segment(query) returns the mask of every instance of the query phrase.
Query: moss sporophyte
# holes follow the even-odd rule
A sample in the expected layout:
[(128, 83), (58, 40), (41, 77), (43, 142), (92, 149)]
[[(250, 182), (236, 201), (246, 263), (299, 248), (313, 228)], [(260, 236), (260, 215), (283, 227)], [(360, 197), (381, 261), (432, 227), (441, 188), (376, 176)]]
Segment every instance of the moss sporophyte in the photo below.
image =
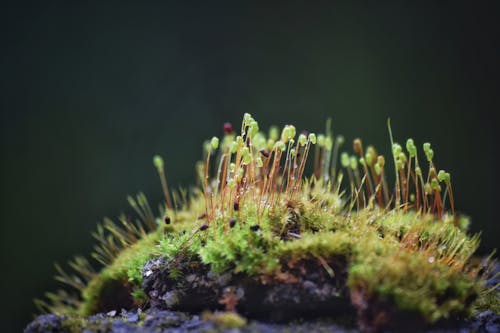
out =
[[(165, 308), (211, 310), (220, 308), (252, 315), (252, 303), (258, 303), (272, 312), (293, 307), (271, 297), (266, 288), (285, 286), (297, 291), (305, 285), (333, 286), (317, 299), (303, 299), (305, 304), (297, 304), (294, 311), (315, 312), (335, 316), (332, 299), (344, 301), (357, 311), (359, 325), (363, 328), (388, 326), (396, 313), (409, 313), (429, 323), (456, 316), (466, 317), (481, 307), (489, 306), (485, 300), (497, 298), (496, 291), (485, 286), (493, 262), (476, 259), (473, 255), (479, 245), (479, 236), (467, 234), (468, 218), (456, 214), (450, 173), (437, 168), (433, 160), (434, 153), (429, 143), (423, 143), (423, 159), (413, 139), (407, 139), (404, 147), (395, 141), (388, 121), (394, 171), (388, 172), (385, 158), (372, 146), (365, 147), (361, 139), (354, 139), (352, 149), (344, 148), (344, 137), (334, 135), (329, 120), (324, 134), (298, 132), (295, 126), (272, 127), (266, 136), (250, 113), (245, 115), (239, 132), (230, 123), (224, 124), (222, 138), (214, 137), (203, 145), (203, 159), (196, 166), (200, 186), (189, 190), (172, 191), (168, 187), (163, 159), (156, 155), (153, 160), (159, 175), (165, 200), (160, 204), (158, 215), (153, 212), (144, 194), (127, 198), (138, 219), (132, 219), (122, 214), (116, 223), (106, 218), (94, 234), (98, 242), (92, 257), (100, 266), (99, 270), (84, 257), (78, 257), (69, 263), (72, 273), (67, 273), (58, 265), (56, 279), (72, 287), (46, 295), (46, 300), (35, 301), (41, 310), (81, 318), (91, 314), (125, 308), (161, 306)], [(164, 283), (165, 289), (151, 289), (150, 277), (161, 271), (153, 285)], [(306, 175), (307, 160), (313, 160), (312, 174)], [(211, 277), (202, 284), (200, 275)], [(261, 297), (250, 294), (253, 287)], [(161, 259), (163, 264), (153, 264)]]

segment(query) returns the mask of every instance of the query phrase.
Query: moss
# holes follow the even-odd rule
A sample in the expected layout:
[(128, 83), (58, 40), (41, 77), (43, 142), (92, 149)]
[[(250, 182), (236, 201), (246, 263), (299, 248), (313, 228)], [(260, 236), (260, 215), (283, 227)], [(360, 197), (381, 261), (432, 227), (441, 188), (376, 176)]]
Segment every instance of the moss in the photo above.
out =
[(138, 306), (142, 306), (143, 304), (147, 303), (148, 299), (148, 297), (144, 291), (142, 289), (138, 288), (134, 290), (133, 290), (131, 294), (132, 298), (134, 299), (134, 303), (138, 305)]
[(481, 293), (475, 303), (474, 302), (473, 310), (477, 312), (488, 311), (488, 310), (500, 316), (500, 293), (494, 289), (490, 291)]
[(349, 272), (349, 285), (353, 290), (360, 286), (369, 292), (371, 297), (377, 296), (380, 300), (394, 302), (399, 309), (420, 313), (426, 319), (431, 322), (435, 321), (440, 318), (448, 318), (452, 314), (462, 314), (470, 304), (468, 299), (477, 295), (477, 286), (474, 280), (468, 278), (464, 275), (451, 273), (447, 266), (437, 263), (429, 263), (428, 258), (420, 254), (404, 252), (377, 258), (371, 261), (369, 267), (364, 261), (352, 266)]
[[(113, 310), (113, 307), (108, 309), (108, 303), (112, 304), (130, 306), (134, 299), (141, 303), (145, 297), (137, 292), (142, 280), (142, 275), (141, 270), (146, 261), (153, 257), (155, 250), (154, 246), (160, 236), (160, 232), (156, 232), (148, 235), (122, 252), (110, 266), (104, 268), (86, 287), (82, 292), (83, 301), (79, 311), (83, 315), (89, 315), (100, 311)], [(135, 297), (128, 297), (133, 292), (135, 292)], [(113, 298), (113, 292), (122, 296), (120, 298), (115, 294)], [(121, 303), (118, 299), (122, 300)]]
[(285, 260), (283, 261), (289, 260), (312, 259), (320, 257), (327, 259), (334, 256), (350, 256), (353, 246), (353, 240), (350, 234), (342, 230), (337, 232), (307, 233), (302, 235), (301, 238), (290, 242), (282, 243), (277, 249), (277, 254)]
[[(340, 256), (348, 259), (348, 285), (350, 289), (362, 288), (372, 296), (395, 304), (398, 308), (419, 313), (428, 321), (433, 321), (469, 311), (469, 300), (477, 295), (481, 287), (475, 279), (468, 276), (466, 271), (450, 266), (450, 262), (458, 261), (462, 264), (474, 251), (477, 246), (477, 240), (454, 228), (452, 224), (437, 220), (432, 216), (424, 216), (411, 212), (360, 211), (348, 217), (342, 215), (320, 214), (313, 215), (304, 208), (300, 210), (307, 215), (305, 221), (300, 213), (296, 217), (305, 230), (298, 239), (284, 241), (274, 227), (279, 219), (265, 218), (260, 221), (260, 230), (252, 231), (250, 226), (255, 224), (255, 207), (248, 206), (241, 215), (234, 228), (227, 228), (222, 221), (214, 221), (215, 226), (202, 233), (188, 232), (179, 224), (169, 232), (159, 231), (150, 235), (121, 253), (111, 266), (105, 268), (97, 278), (91, 282), (84, 291), (84, 302), (81, 309), (82, 314), (95, 313), (100, 307), (104, 293), (112, 280), (133, 290), (134, 299), (139, 302), (144, 301), (144, 294), (137, 288), (142, 280), (141, 269), (146, 261), (156, 255), (160, 255), (173, 258), (182, 252), (187, 258), (197, 256), (216, 273), (228, 271), (250, 275), (271, 275), (280, 270), (280, 263), (305, 259), (321, 258), (327, 261), (331, 258)], [(314, 223), (310, 223), (314, 215)]]
[[(356, 297), (360, 295), (367, 304), (382, 304), (393, 309), (414, 313), (429, 322), (456, 315), (465, 315), (475, 309), (498, 309), (498, 297), (486, 293), (481, 265), (471, 259), (479, 244), (479, 237), (467, 234), (468, 219), (455, 215), (450, 176), (445, 171), (437, 173), (429, 143), (424, 146), (428, 164), (428, 175), (424, 178), (413, 141), (409, 140), (407, 157), (399, 144), (393, 144), (394, 162), (398, 170), (392, 192), (384, 170), (385, 158), (369, 146), (365, 155), (360, 139), (355, 140), (354, 155), (342, 154), (342, 172), (329, 163), (330, 156), (336, 156), (343, 139), (333, 137), (329, 131), (323, 136), (301, 134), (295, 141), (295, 127), (287, 125), (281, 136), (273, 134), (266, 138), (250, 115), (245, 115), (241, 137), (226, 133), (219, 146), (207, 144), (203, 162), (198, 165), (201, 187), (188, 198), (185, 193), (175, 193), (174, 198), (183, 203), (178, 210), (171, 206), (162, 163), (157, 163), (166, 199), (158, 217), (154, 215), (144, 195), (128, 200), (143, 222), (135, 225), (123, 218), (121, 226), (106, 220), (105, 226), (98, 228), (97, 239), (101, 242), (95, 257), (106, 265), (99, 273), (90, 272), (85, 263), (74, 265), (81, 276), (90, 276), (82, 291), (78, 313), (85, 315), (105, 310), (110, 306), (136, 305), (145, 303), (145, 295), (141, 290), (143, 265), (152, 257), (161, 256), (173, 261), (200, 261), (217, 274), (228, 272), (236, 275), (269, 281), (281, 274), (287, 264), (304, 260), (317, 260), (332, 277), (335, 273), (330, 266), (338, 267), (339, 257), (347, 278), (345, 287)], [(314, 153), (315, 167), (312, 178), (306, 179), (303, 174), (309, 152)], [(64, 273), (60, 280), (72, 285), (83, 283)], [(182, 272), (171, 269), (169, 277), (182, 283)], [(237, 321), (234, 313), (227, 313), (228, 318)]]
[(83, 318), (77, 316), (73, 316), (71, 317), (67, 317), (62, 321), (61, 326), (62, 330), (65, 331), (73, 333), (80, 332), (81, 332), (85, 321)]
[(245, 224), (240, 223), (233, 228), (226, 230), (222, 227), (217, 228), (213, 231), (215, 235), (205, 240), (205, 245), (200, 247), (198, 253), (203, 263), (211, 265), (212, 270), (218, 273), (228, 270), (232, 270), (236, 273), (242, 272), (249, 275), (253, 275), (272, 270), (277, 266), (277, 260), (272, 258), (275, 245), (280, 240), (267, 228), (266, 228), (268, 221), (261, 221), (261, 229), (257, 231), (251, 230), (250, 226), (255, 225), (250, 217)]
[(219, 328), (224, 329), (233, 329), (240, 328), (246, 326), (247, 322), (246, 318), (245, 318), (234, 312), (228, 312), (221, 312), (213, 313), (207, 312), (203, 313), (203, 319), (205, 320), (214, 322)]

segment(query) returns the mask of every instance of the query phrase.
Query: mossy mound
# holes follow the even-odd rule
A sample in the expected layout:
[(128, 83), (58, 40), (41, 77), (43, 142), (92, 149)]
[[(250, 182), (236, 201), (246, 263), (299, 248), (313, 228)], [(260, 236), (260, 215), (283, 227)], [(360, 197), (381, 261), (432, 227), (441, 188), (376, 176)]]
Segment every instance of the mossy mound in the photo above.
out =
[[(84, 302), (81, 308), (84, 315), (112, 310), (98, 305), (108, 303), (107, 298), (118, 300), (117, 294), (110, 295), (103, 286), (120, 280), (125, 290), (142, 290), (134, 303), (116, 304), (114, 308), (135, 306), (144, 302), (144, 294), (150, 299), (150, 304), (159, 308), (193, 311), (224, 308), (226, 303), (234, 302), (234, 308), (247, 315), (275, 320), (291, 319), (297, 316), (328, 315), (334, 316), (349, 308), (349, 298), (358, 311), (360, 320), (368, 327), (388, 323), (393, 319), (394, 313), (408, 313), (432, 323), (444, 318), (470, 315), (474, 303), (485, 291), (484, 282), (477, 274), (483, 267), (471, 257), (477, 246), (478, 240), (455, 228), (451, 220), (438, 220), (431, 216), (423, 216), (414, 212), (385, 212), (376, 210), (353, 213), (349, 216), (331, 214), (315, 222), (321, 231), (313, 231), (301, 225), (301, 230), (292, 240), (284, 239), (275, 229), (271, 220), (262, 220), (259, 230), (253, 231), (252, 213), (241, 208), (238, 223), (232, 228), (225, 229), (222, 222), (218, 227), (194, 234), (193, 225), (174, 222), (169, 231), (160, 228), (150, 237), (140, 241), (121, 255), (84, 289)], [(302, 217), (299, 213), (293, 216), (300, 222)], [(143, 271), (138, 277), (138, 269)]]
[[(495, 286), (487, 286), (487, 279), (491, 277), (492, 261), (473, 258), (480, 238), (467, 233), (468, 219), (454, 214), (453, 194), (449, 174), (443, 171), (437, 172), (432, 160), (433, 152), (429, 144), (424, 144), (424, 151), (429, 165), (427, 178), (423, 174), (412, 139), (407, 142), (408, 157), (398, 144), (393, 144), (394, 165), (397, 171), (394, 190), (391, 194), (384, 170), (385, 160), (372, 146), (364, 152), (360, 139), (354, 140), (354, 156), (341, 155), (342, 170), (336, 171), (338, 150), (343, 141), (340, 136), (335, 139), (328, 128), (326, 135), (302, 134), (295, 140), (295, 127), (287, 125), (280, 134), (273, 128), (266, 139), (254, 119), (245, 115), (241, 136), (235, 136), (226, 124), (222, 144), (216, 137), (205, 145), (205, 161), (198, 166), (202, 191), (169, 193), (161, 158), (153, 159), (161, 177), (166, 205), (160, 205), (160, 213), (156, 217), (143, 194), (128, 200), (140, 218), (136, 223), (123, 216), (117, 224), (107, 219), (94, 236), (101, 242), (93, 256), (105, 266), (97, 273), (85, 259), (77, 258), (71, 265), (77, 274), (60, 273), (58, 279), (76, 288), (79, 292), (73, 297), (66, 293), (49, 294), (50, 304), (40, 303), (51, 312), (61, 315), (83, 318), (92, 314), (120, 309), (147, 308), (196, 312), (211, 310), (236, 311), (251, 318), (281, 321), (297, 318), (355, 316), (362, 331), (373, 331), (396, 326), (402, 318), (427, 325), (454, 318), (466, 318), (478, 310), (498, 311), (498, 292)], [(314, 151), (314, 171), (311, 179), (303, 177), (309, 151)], [(214, 178), (209, 177), (211, 167), (216, 171)], [(445, 207), (447, 198), (452, 211)]]

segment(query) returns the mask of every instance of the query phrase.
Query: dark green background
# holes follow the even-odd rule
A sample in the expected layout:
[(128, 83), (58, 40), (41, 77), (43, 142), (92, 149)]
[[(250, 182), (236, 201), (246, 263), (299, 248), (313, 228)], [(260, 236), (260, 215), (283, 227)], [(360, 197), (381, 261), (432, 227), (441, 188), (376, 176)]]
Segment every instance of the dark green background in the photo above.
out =
[(194, 181), (193, 163), (200, 157), (201, 141), (220, 132), (223, 121), (239, 122), (244, 112), (251, 112), (263, 127), (293, 123), (300, 129), (321, 130), (327, 117), (333, 117), (335, 130), (350, 140), (356, 136), (377, 145), (385, 154), (389, 145), (385, 122), (390, 115), (396, 138), (402, 142), (408, 136), (433, 142), (437, 165), (452, 172), (458, 208), (472, 217), (474, 231), (483, 230), (483, 253), (495, 248), (499, 231), (498, 215), (493, 216), (498, 204), (497, 123), (490, 114), (500, 109), (498, 6), (441, 1), (437, 4), (383, 4), (377, 1), (369, 5), (294, 2), (257, 5), (182, 2), (160, 5), (135, 5), (118, 2), (103, 4), (42, 1), (38, 5), (19, 2), (1, 7), (0, 85), (1, 131), (1, 279), (2, 331), (20, 331), (34, 311), (31, 300), (58, 286), (51, 279), (54, 262), (63, 262), (75, 254), (88, 254), (93, 244), (90, 233), (103, 216), (115, 216), (127, 208), (126, 195), (142, 190), (156, 203), (161, 199), (160, 187), (150, 157), (155, 153), (164, 154), (170, 184), (187, 186)]

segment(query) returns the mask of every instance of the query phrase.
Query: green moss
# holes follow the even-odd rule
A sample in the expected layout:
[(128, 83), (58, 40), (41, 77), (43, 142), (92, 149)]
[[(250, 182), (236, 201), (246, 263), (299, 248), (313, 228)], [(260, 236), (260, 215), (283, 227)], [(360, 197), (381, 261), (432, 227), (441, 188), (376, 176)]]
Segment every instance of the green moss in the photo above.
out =
[(500, 314), (500, 293), (496, 291), (488, 291), (490, 292), (485, 292), (481, 293), (477, 300), (474, 304), (474, 308), (472, 308), (476, 311), (485, 311), (489, 310), (496, 314)]
[(198, 253), (200, 257), (205, 264), (209, 264), (214, 271), (219, 273), (228, 270), (232, 270), (236, 273), (242, 272), (251, 275), (257, 274), (271, 270), (277, 266), (277, 260), (273, 256), (274, 249), (279, 240), (266, 226), (268, 221), (261, 221), (261, 229), (256, 232), (251, 230), (250, 226), (255, 225), (250, 217), (245, 224), (239, 223), (233, 228), (225, 230), (224, 227), (220, 227), (213, 231), (216, 234), (205, 240), (205, 245), (200, 247)]
[(337, 232), (307, 233), (302, 235), (301, 238), (290, 242), (282, 243), (277, 249), (277, 254), (285, 260), (310, 259), (321, 257), (327, 259), (336, 256), (349, 256), (352, 252), (354, 239), (352, 238), (350, 234), (344, 231), (339, 231)]
[[(143, 264), (155, 256), (179, 260), (200, 260), (216, 273), (230, 272), (252, 277), (275, 277), (286, 268), (287, 263), (308, 260), (319, 262), (333, 276), (328, 264), (340, 259), (347, 276), (347, 287), (351, 293), (360, 292), (368, 302), (381, 303), (403, 311), (416, 313), (428, 322), (456, 315), (466, 315), (475, 309), (498, 309), (498, 296), (485, 292), (484, 277), (479, 274), (480, 267), (471, 259), (479, 244), (479, 237), (467, 234), (468, 219), (455, 216), (449, 174), (439, 181), (429, 145), (425, 146), (429, 165), (427, 178), (423, 176), (413, 142), (407, 158), (400, 145), (394, 144), (393, 148), (395, 165), (398, 169), (393, 193), (389, 193), (390, 186), (384, 169), (385, 158), (370, 147), (364, 157), (361, 141), (355, 139), (355, 155), (342, 154), (344, 171), (336, 171), (336, 165), (329, 165), (330, 155), (337, 156), (338, 152), (332, 151), (332, 143), (338, 149), (344, 140), (335, 140), (328, 130), (315, 147), (316, 135), (302, 136), (295, 143), (295, 127), (288, 125), (280, 138), (273, 134), (267, 139), (251, 116), (246, 114), (241, 137), (228, 134), (218, 145), (206, 145), (205, 159), (198, 168), (202, 190), (195, 190), (189, 199), (185, 193), (176, 193), (173, 198), (182, 202), (182, 207), (175, 211), (168, 202), (160, 207), (160, 216), (166, 215), (169, 226), (155, 227), (164, 220), (154, 216), (144, 195), (128, 199), (143, 222), (137, 226), (122, 218), (120, 227), (108, 221), (98, 230), (97, 237), (101, 244), (96, 257), (106, 264), (98, 274), (87, 272), (86, 264), (75, 265), (82, 276), (91, 276), (82, 290), (78, 314), (87, 315), (105, 308), (108, 293), (118, 290), (127, 294), (131, 301), (140, 304), (146, 300), (141, 288)], [(315, 154), (314, 176), (309, 180), (302, 175), (309, 151)], [(181, 273), (174, 269), (170, 271), (172, 279), (181, 279)], [(75, 284), (74, 278), (64, 275), (60, 280)], [(228, 313), (226, 319), (238, 322), (236, 314)], [(451, 202), (451, 211), (445, 207), (444, 196)], [(163, 177), (164, 193), (169, 194)], [(418, 194), (417, 201), (409, 198)]]
[(375, 259), (368, 259), (369, 264), (362, 259), (349, 270), (349, 287), (355, 289), (361, 286), (373, 296), (377, 296), (382, 301), (394, 302), (399, 309), (417, 312), (424, 316), (428, 321), (432, 322), (440, 318), (447, 318), (454, 314), (465, 314), (472, 298), (477, 295), (479, 285), (473, 280), (462, 274), (457, 274), (449, 270), (448, 266), (436, 262), (430, 263), (427, 256), (421, 254), (408, 252), (401, 252), (386, 256), (380, 256)]
[(77, 316), (70, 316), (72, 317), (67, 317), (62, 321), (61, 326), (62, 330), (66, 332), (77, 333), (77, 332), (81, 332), (83, 327), (86, 321), (82, 318)]
[(234, 312), (223, 312), (211, 313), (207, 312), (203, 314), (203, 319), (214, 322), (219, 328), (226, 329), (232, 329), (244, 327), (247, 323), (247, 320), (245, 318)]
[[(87, 314), (95, 312), (103, 291), (112, 280), (130, 284), (134, 289), (133, 296), (139, 302), (144, 300), (144, 294), (137, 288), (142, 281), (141, 270), (145, 262), (154, 256), (173, 258), (182, 252), (187, 260), (192, 257), (198, 257), (216, 273), (228, 271), (250, 275), (271, 275), (280, 270), (282, 262), (321, 258), (327, 261), (338, 256), (346, 258), (348, 271), (348, 285), (352, 290), (362, 287), (373, 297), (377, 297), (381, 300), (394, 303), (399, 309), (420, 313), (428, 322), (456, 314), (467, 314), (471, 309), (470, 300), (477, 296), (481, 288), (480, 282), (470, 277), (463, 268), (450, 266), (450, 262), (464, 263), (476, 249), (478, 242), (477, 237), (471, 237), (453, 226), (449, 221), (441, 221), (430, 215), (421, 215), (414, 212), (370, 210), (354, 212), (349, 216), (310, 212), (315, 209), (308, 201), (302, 205), (295, 217), (303, 231), (298, 239), (284, 241), (277, 230), (282, 230), (282, 217), (276, 216), (262, 218), (259, 231), (252, 231), (250, 226), (256, 224), (255, 207), (249, 206), (242, 211), (235, 226), (229, 229), (222, 220), (215, 220), (210, 228), (203, 232), (196, 232), (192, 222), (177, 225), (168, 232), (160, 230), (151, 234), (125, 250), (88, 285), (83, 294), (84, 301), (80, 313)], [(490, 298), (491, 303), (497, 298)]]
[(414, 213), (398, 213), (392, 212), (381, 216), (371, 223), (371, 228), (376, 228), (379, 233), (364, 234), (361, 245), (355, 247), (356, 254), (352, 259), (352, 264), (350, 268), (348, 284), (351, 289), (363, 288), (371, 295), (386, 301), (394, 302), (400, 309), (418, 312), (431, 322), (441, 318), (447, 318), (454, 314), (469, 314), (471, 303), (477, 296), (482, 287), (482, 281), (476, 279), (468, 270), (466, 266), (467, 261), (477, 248), (477, 237), (469, 237), (451, 224), (444, 221), (438, 221), (429, 216), (419, 216)]
[(160, 236), (160, 232), (156, 232), (148, 235), (122, 252), (110, 266), (106, 267), (92, 280), (82, 292), (83, 301), (79, 311), (83, 315), (88, 315), (94, 313), (100, 308), (99, 303), (103, 297), (103, 293), (110, 289), (115, 290), (118, 286), (122, 286), (128, 290), (135, 290), (135, 298), (140, 302), (144, 297), (136, 291), (140, 286), (142, 282), (142, 276), (141, 271), (144, 264), (155, 255), (155, 246)]

